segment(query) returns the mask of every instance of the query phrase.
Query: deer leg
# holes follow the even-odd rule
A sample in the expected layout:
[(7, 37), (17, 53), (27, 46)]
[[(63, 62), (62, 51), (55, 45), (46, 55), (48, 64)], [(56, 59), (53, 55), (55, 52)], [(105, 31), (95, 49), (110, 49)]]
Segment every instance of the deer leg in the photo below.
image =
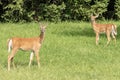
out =
[(14, 70), (15, 68), (14, 59), (13, 61), (14, 58), (14, 56), (11, 60)]
[(30, 66), (34, 56), (34, 53), (32, 51), (30, 55), (29, 68)]
[(107, 46), (109, 44), (111, 39), (110, 36), (110, 32), (108, 30), (107, 34), (107, 38), (108, 42), (107, 40)]
[(10, 67), (11, 59), (12, 58), (9, 54), (8, 59), (8, 71), (10, 71)]
[(96, 33), (96, 45), (98, 45), (99, 37), (99, 33)]
[(115, 45), (116, 43), (116, 38), (113, 32), (112, 34), (113, 39), (114, 37)]
[[(13, 60), (15, 54), (17, 50), (18, 49), (13, 49), (12, 52), (8, 57), (8, 71), (10, 71), (10, 67), (11, 61), (13, 62)], [(14, 63), (13, 63), (13, 67), (14, 67)]]
[(36, 54), (37, 64), (38, 62), (38, 67), (40, 67), (39, 55), (39, 52), (35, 53)]

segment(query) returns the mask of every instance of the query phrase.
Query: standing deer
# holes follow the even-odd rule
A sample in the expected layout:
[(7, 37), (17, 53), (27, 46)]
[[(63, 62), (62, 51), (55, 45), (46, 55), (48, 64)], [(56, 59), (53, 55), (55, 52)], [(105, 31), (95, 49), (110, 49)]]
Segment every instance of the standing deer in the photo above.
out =
[(107, 40), (107, 45), (108, 45), (111, 39), (110, 34), (111, 34), (115, 41), (116, 44), (116, 37), (115, 37), (117, 34), (117, 26), (113, 24), (102, 24), (96, 23), (95, 19), (100, 15), (97, 15), (95, 16), (91, 15), (91, 22), (94, 32), (95, 30), (96, 38), (96, 45), (98, 45), (99, 38), (99, 34), (102, 33), (106, 33), (107, 38), (108, 42)]
[(24, 38), (14, 37), (8, 40), (8, 51), (9, 53), (12, 48), (11, 54), (8, 56), (8, 72), (10, 69), (10, 65), (12, 61), (14, 67), (13, 59), (16, 53), (19, 49), (29, 51), (31, 51), (30, 59), (29, 64), (29, 68), (33, 59), (34, 53), (36, 55), (37, 63), (38, 63), (38, 67), (40, 67), (39, 56), (39, 50), (41, 47), (42, 43), (44, 39), (45, 31), (46, 26), (44, 25), (40, 25), (40, 27), (41, 33), (39, 37), (28, 38)]

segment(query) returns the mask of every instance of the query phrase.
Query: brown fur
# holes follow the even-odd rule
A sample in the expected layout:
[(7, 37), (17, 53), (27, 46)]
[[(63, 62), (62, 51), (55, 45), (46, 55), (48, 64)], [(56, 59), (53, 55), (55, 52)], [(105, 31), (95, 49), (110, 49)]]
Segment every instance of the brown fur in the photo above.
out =
[[(117, 34), (117, 28), (116, 28), (116, 25), (113, 24), (100, 24), (95, 22), (95, 19), (98, 17), (98, 15), (96, 16), (91, 15), (91, 23), (93, 27), (93, 29), (95, 32), (96, 33), (96, 45), (98, 45), (98, 41), (99, 41), (99, 35), (100, 33), (106, 33), (107, 39), (109, 40), (107, 41), (107, 46), (109, 44), (111, 37), (110, 37), (110, 34), (112, 34), (113, 39), (114, 37), (115, 43), (116, 43), (116, 38), (115, 37), (116, 34)], [(113, 28), (112, 28), (113, 25)], [(114, 32), (116, 32), (114, 33)], [(115, 33), (116, 33), (116, 34)]]
[[(39, 55), (39, 50), (41, 46), (42, 42), (44, 38), (45, 26), (42, 26), (41, 29), (41, 33), (39, 37), (27, 38), (22, 38), (16, 37), (9, 39), (8, 44), (8, 48), (12, 48), (11, 54), (8, 56), (8, 70), (10, 70), (10, 65), (12, 60), (13, 62), (13, 59), (17, 51), (20, 49), (28, 51), (32, 51), (30, 58), (29, 67), (31, 64), (31, 62), (33, 58), (33, 52), (35, 54), (37, 59), (38, 65), (40, 68)], [(12, 43), (12, 45), (10, 45), (10, 40)], [(14, 67), (14, 62), (13, 65)]]

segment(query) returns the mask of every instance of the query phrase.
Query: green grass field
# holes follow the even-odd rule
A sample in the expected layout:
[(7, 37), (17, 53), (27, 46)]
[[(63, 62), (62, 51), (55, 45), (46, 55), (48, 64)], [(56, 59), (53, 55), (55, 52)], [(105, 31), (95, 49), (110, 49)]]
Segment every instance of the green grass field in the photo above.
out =
[(118, 28), (117, 43), (115, 46), (113, 39), (110, 43), (110, 45), (106, 46), (107, 40), (105, 35), (103, 33), (100, 37), (100, 43), (97, 47), (95, 44), (95, 35), (90, 23), (86, 22), (72, 22), (52, 23), (48, 23), (48, 27), (47, 27), (44, 41), (40, 50), (40, 58), (41, 66), (42, 67), (38, 68), (35, 56), (32, 64), (30, 69), (28, 66), (30, 53), (31, 52), (22, 51), (18, 51), (16, 55), (14, 60), (16, 65), (16, 68), (11, 67), (11, 71), (7, 71), (7, 58), (8, 54), (7, 49), (7, 39), (11, 38), (12, 37), (32, 37), (39, 36), (40, 31), (39, 28), (39, 24), (37, 23), (31, 22), (33, 23), (0, 23), (0, 80), (120, 80), (120, 35), (119, 31), (120, 29), (120, 23), (118, 22), (112, 22), (116, 24), (117, 24)]

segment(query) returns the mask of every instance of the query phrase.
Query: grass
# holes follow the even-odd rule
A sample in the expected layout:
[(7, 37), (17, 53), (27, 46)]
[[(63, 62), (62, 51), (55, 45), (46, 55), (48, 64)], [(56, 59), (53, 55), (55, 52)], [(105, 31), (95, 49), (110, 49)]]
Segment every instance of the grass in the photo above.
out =
[(120, 80), (120, 48), (119, 50), (120, 44), (120, 39), (119, 34), (120, 36), (119, 29), (120, 29), (119, 22), (114, 22), (118, 27), (117, 43), (118, 44), (114, 45), (114, 41), (111, 41), (109, 46), (105, 46), (107, 41), (106, 37), (103, 33), (100, 38), (100, 43), (97, 47), (95, 44), (95, 35), (91, 26), (90, 23), (84, 22), (72, 22), (52, 23), (48, 23), (48, 26), (46, 30), (45, 39), (40, 50), (40, 55), (41, 67), (39, 68), (38, 69), (35, 57), (34, 59), (30, 69), (28, 67), (30, 52), (20, 51), (18, 51), (16, 55), (14, 60), (16, 65), (16, 68), (11, 67), (11, 71), (7, 72), (7, 57), (8, 55), (6, 43), (8, 39), (15, 36), (20, 37), (31, 37), (38, 36), (40, 32), (38, 24), (33, 22), (34, 23), (23, 23), (25, 24), (19, 23), (0, 23), (0, 80)]

